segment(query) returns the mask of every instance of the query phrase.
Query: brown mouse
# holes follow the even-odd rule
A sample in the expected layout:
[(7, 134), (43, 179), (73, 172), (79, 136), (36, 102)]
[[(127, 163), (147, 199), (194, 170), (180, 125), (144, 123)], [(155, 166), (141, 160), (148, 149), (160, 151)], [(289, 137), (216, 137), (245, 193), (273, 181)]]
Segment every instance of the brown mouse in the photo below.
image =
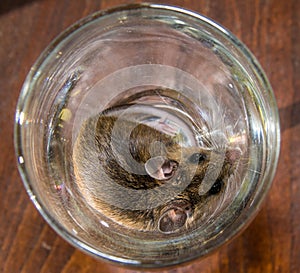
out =
[(178, 137), (163, 133), (145, 124), (135, 122), (106, 114), (88, 119), (82, 126), (75, 143), (73, 150), (73, 160), (74, 170), (78, 191), (91, 208), (103, 214), (119, 224), (136, 230), (151, 231), (167, 234), (183, 231), (193, 225), (195, 219), (201, 216), (203, 205), (222, 194), (230, 176), (234, 170), (239, 154), (228, 150), (220, 151), (210, 147), (183, 147)]

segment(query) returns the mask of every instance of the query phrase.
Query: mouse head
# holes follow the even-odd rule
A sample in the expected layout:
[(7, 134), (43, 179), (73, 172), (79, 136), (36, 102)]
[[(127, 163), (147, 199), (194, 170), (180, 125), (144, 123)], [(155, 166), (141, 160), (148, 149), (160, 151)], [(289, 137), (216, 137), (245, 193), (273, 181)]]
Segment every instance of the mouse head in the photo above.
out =
[[(148, 159), (145, 163), (145, 169), (148, 175), (153, 178), (158, 180), (167, 182), (172, 180), (174, 183), (174, 175), (179, 179), (190, 179), (192, 180), (194, 176), (199, 176), (203, 177), (213, 158), (214, 153), (211, 149), (196, 147), (182, 147), (177, 145), (165, 150), (163, 154), (154, 156)], [(184, 176), (180, 175), (184, 173)]]
[(177, 177), (177, 180), (188, 179), (190, 181), (178, 181), (178, 183), (186, 183), (187, 186), (183, 192), (164, 205), (155, 210), (155, 225), (160, 232), (168, 234), (180, 231), (191, 223), (196, 209), (199, 214), (199, 208), (203, 203), (210, 198), (216, 198), (223, 190), (227, 182), (229, 177), (232, 173), (240, 155), (240, 151), (235, 149), (225, 151), (224, 153), (214, 151), (211, 149), (190, 147), (192, 148), (182, 148), (181, 151), (175, 150), (167, 152), (166, 156), (159, 156), (151, 158), (146, 162), (145, 167), (149, 175), (166, 183), (170, 182), (175, 183), (171, 178)]

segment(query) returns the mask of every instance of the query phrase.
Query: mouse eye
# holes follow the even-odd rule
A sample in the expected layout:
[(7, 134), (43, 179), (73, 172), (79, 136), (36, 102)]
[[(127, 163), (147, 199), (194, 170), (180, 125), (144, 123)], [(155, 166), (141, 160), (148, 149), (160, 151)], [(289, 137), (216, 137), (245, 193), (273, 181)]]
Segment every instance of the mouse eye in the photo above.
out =
[(213, 185), (209, 191), (209, 194), (214, 195), (220, 192), (222, 188), (224, 183), (223, 182), (222, 180), (218, 179)]
[(192, 154), (189, 158), (188, 161), (193, 164), (198, 164), (206, 160), (206, 155), (201, 153), (196, 153)]

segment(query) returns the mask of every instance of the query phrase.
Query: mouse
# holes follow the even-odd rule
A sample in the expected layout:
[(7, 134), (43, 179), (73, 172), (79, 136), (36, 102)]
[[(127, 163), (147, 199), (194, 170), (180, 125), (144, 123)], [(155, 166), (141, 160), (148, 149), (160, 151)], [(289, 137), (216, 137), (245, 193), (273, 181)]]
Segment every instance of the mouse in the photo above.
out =
[(203, 213), (204, 208), (219, 197), (225, 190), (230, 178), (233, 174), (241, 153), (235, 149), (198, 146), (189, 146), (183, 145), (178, 135), (168, 134), (143, 123), (105, 113), (90, 118), (83, 122), (73, 147), (73, 166), (76, 185), (78, 192), (90, 208), (104, 215), (116, 223), (130, 229), (155, 232), (164, 235), (182, 232), (192, 227), (196, 221)]

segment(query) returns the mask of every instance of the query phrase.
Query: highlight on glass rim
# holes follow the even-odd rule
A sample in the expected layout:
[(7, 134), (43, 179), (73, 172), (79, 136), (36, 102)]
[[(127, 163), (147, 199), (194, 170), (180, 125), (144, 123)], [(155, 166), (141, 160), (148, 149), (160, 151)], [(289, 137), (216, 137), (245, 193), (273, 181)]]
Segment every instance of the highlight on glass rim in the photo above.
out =
[(93, 256), (116, 264), (144, 268), (154, 268), (181, 264), (206, 255), (241, 232), (256, 214), (270, 187), (276, 168), (279, 150), (279, 128), (278, 111), (271, 87), (262, 69), (253, 55), (233, 34), (212, 20), (184, 8), (153, 4), (133, 4), (95, 13), (74, 24), (54, 40), (40, 56), (30, 71), (22, 88), (16, 111), (15, 146), (19, 170), (27, 192), (41, 214), (57, 233), (74, 246)]

